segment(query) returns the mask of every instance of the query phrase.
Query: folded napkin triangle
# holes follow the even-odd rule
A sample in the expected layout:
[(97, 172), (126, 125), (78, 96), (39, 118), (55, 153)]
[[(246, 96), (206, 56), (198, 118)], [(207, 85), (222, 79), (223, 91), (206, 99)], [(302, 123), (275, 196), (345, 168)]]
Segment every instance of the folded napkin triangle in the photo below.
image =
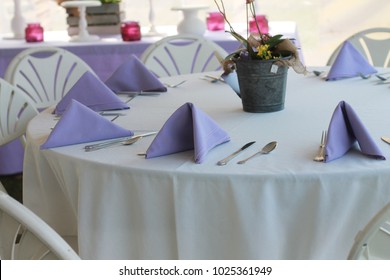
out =
[(53, 129), (45, 143), (41, 145), (41, 149), (51, 148), (89, 142), (121, 137), (133, 136), (133, 132), (125, 129), (115, 124), (79, 102), (75, 100), (71, 100), (70, 104), (56, 125)]
[(375, 158), (384, 160), (385, 158), (354, 110), (349, 104), (344, 101), (341, 101), (336, 108), (333, 114), (329, 125), (325, 150), (325, 163), (341, 157), (357, 142), (358, 143), (362, 153)]
[(54, 113), (59, 115), (63, 114), (66, 109), (72, 100), (76, 100), (95, 111), (108, 110), (125, 109), (129, 109), (129, 106), (124, 102), (119, 99), (117, 95), (112, 92), (102, 81), (93, 74), (87, 70), (80, 78), (69, 91), (56, 106)]
[(371, 65), (370, 65), (360, 52), (348, 41), (345, 41), (340, 50), (334, 62), (331, 67), (326, 79), (327, 81), (355, 77), (361, 74), (366, 75), (372, 74), (378, 71)]
[(226, 132), (218, 126), (218, 124), (208, 116), (208, 115), (191, 103), (185, 103), (170, 116), (149, 147), (146, 153), (146, 158), (151, 158), (180, 152), (194, 149), (194, 159), (196, 163), (202, 163), (205, 159), (207, 153), (216, 146), (221, 144), (230, 140), (230, 138)]
[(153, 73), (149, 70), (146, 67), (135, 55), (131, 55), (130, 59), (126, 60), (106, 81), (105, 83), (110, 89), (116, 93), (120, 91), (150, 91), (165, 92), (168, 90)]

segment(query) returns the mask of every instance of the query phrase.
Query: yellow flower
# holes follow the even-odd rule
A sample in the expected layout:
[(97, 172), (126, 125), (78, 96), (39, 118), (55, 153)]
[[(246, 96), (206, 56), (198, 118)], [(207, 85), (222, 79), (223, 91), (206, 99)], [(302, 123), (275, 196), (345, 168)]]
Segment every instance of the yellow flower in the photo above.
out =
[(272, 55), (270, 50), (269, 49), (269, 45), (267, 44), (263, 44), (265, 45), (261, 45), (256, 48), (257, 52), (257, 56), (261, 58), (262, 59), (272, 59)]

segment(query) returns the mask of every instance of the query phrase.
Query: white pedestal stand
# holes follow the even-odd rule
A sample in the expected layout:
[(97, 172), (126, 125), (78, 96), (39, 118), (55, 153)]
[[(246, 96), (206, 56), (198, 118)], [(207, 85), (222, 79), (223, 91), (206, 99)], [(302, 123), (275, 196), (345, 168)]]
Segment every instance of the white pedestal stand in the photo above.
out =
[(182, 11), (183, 15), (183, 20), (178, 24), (177, 28), (178, 34), (190, 34), (203, 35), (206, 30), (206, 24), (204, 19), (203, 21), (198, 18), (198, 11), (210, 8), (207, 6), (185, 6), (183, 7), (173, 7), (172, 10), (175, 11)]
[(73, 42), (87, 42), (96, 41), (100, 40), (99, 36), (95, 35), (90, 35), (87, 29), (88, 25), (87, 26), (86, 13), (86, 7), (93, 7), (100, 6), (102, 2), (98, 1), (66, 1), (61, 3), (61, 5), (65, 8), (76, 8), (76, 6), (79, 10), (79, 27), (78, 25), (79, 30), (79, 34), (71, 38), (72, 43)]
[(153, 0), (149, 0), (149, 4), (150, 8), (149, 9), (149, 19), (150, 25), (151, 25), (149, 30), (148, 33), (144, 34), (141, 35), (147, 37), (159, 36), (163, 36), (166, 34), (159, 33), (156, 28), (155, 25), (155, 14), (153, 4)]

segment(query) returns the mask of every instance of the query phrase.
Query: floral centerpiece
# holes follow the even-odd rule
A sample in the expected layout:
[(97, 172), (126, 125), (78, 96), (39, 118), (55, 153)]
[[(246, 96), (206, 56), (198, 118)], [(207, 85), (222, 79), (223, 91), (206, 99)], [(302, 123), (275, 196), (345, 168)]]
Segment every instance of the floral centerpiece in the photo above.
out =
[(235, 31), (227, 16), (223, 0), (214, 0), (219, 11), (222, 15), (229, 28), (228, 32), (243, 45), (225, 58), (223, 63), (224, 75), (228, 75), (233, 72), (237, 72), (238, 81), (240, 90), (239, 94), (242, 100), (244, 111), (253, 112), (270, 112), (282, 110), (284, 107), (284, 101), (286, 86), (287, 69), (291, 66), (298, 73), (306, 73), (306, 69), (300, 61), (298, 51), (294, 44), (288, 39), (284, 39), (282, 35), (277, 35), (263, 34), (256, 19), (255, 0), (246, 0), (246, 23), (249, 24), (250, 15), (255, 21), (258, 33), (249, 33), (249, 27), (247, 27), (247, 38)]
[(258, 33), (258, 34), (253, 33), (249, 34), (249, 28), (247, 28), (247, 38), (245, 38), (237, 32), (234, 29), (227, 16), (223, 0), (214, 0), (215, 3), (220, 13), (221, 13), (229, 27), (229, 33), (241, 43), (243, 47), (238, 49), (227, 57), (226, 56), (224, 70), (228, 72), (234, 69), (234, 62), (241, 58), (241, 59), (264, 60), (288, 58), (283, 60), (282, 64), (290, 66), (293, 66), (294, 70), (299, 73), (304, 73), (306, 69), (299, 60), (299, 55), (297, 50), (293, 43), (288, 39), (282, 39), (283, 35), (278, 34), (273, 36), (269, 34), (263, 34), (256, 19), (255, 0), (246, 0), (246, 22), (249, 23), (249, 16), (253, 17), (255, 21)]

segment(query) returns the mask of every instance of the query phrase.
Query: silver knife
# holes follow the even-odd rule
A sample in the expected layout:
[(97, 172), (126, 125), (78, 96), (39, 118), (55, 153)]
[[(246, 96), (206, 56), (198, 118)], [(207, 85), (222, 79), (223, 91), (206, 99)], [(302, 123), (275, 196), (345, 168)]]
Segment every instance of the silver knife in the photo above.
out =
[(223, 159), (217, 162), (217, 165), (223, 166), (221, 165), (226, 165), (228, 161), (229, 161), (239, 154), (241, 152), (247, 148), (255, 143), (255, 141), (254, 141), (246, 144), (242, 147), (230, 155)]
[(390, 144), (390, 137), (388, 137), (382, 136), (381, 139), (388, 144)]
[(130, 137), (123, 137), (107, 141), (96, 144), (88, 145), (84, 147), (85, 151), (92, 151), (107, 147), (129, 140), (136, 137), (144, 137), (157, 134), (158, 132), (159, 131), (154, 131), (152, 132), (144, 133), (142, 134), (134, 135)]

